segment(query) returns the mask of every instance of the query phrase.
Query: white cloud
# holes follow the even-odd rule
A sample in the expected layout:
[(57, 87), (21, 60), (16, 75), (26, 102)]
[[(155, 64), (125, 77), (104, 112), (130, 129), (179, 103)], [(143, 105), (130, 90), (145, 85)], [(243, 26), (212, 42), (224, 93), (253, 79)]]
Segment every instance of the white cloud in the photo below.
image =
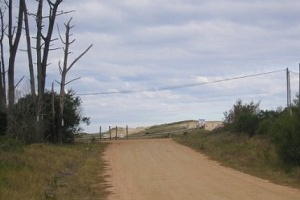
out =
[[(275, 109), (286, 104), (286, 87), (285, 72), (278, 72), (273, 74), (209, 84), (158, 91), (153, 90), (165, 87), (173, 87), (214, 81), (247, 75), (256, 74), (277, 70), (283, 70), (288, 67), (298, 73), (300, 35), (299, 14), (300, 1), (288, 0), (284, 2), (276, 0), (262, 1), (258, 0), (248, 1), (219, 0), (215, 1), (181, 0), (114, 0), (108, 1), (86, 0), (73, 0), (63, 2), (63, 10), (76, 10), (76, 12), (57, 18), (60, 26), (72, 16), (74, 25), (73, 36), (77, 41), (71, 46), (73, 53), (69, 59), (75, 59), (89, 44), (93, 44), (93, 48), (73, 67), (68, 76), (69, 81), (77, 77), (82, 78), (67, 86), (74, 89), (77, 93), (120, 92), (116, 94), (88, 96), (81, 96), (83, 103), (83, 113), (91, 117), (92, 125), (86, 129), (90, 132), (98, 132), (99, 126), (118, 125), (141, 126), (187, 119), (193, 119), (204, 118), (214, 120), (222, 119), (224, 111), (229, 109), (239, 97), (245, 101), (261, 101), (261, 108)], [(51, 52), (51, 59), (52, 65), (48, 67), (48, 85), (59, 78), (57, 63), (58, 59), (62, 57), (61, 51)], [(293, 96), (298, 90), (298, 74), (291, 74), (291, 81)], [(20, 67), (18, 77), (28, 73), (26, 69)], [(24, 65), (25, 54), (20, 57), (20, 66)], [(54, 46), (62, 46), (57, 40)], [(134, 93), (128, 91), (142, 91)], [(34, 8), (33, 2), (30, 8)]]

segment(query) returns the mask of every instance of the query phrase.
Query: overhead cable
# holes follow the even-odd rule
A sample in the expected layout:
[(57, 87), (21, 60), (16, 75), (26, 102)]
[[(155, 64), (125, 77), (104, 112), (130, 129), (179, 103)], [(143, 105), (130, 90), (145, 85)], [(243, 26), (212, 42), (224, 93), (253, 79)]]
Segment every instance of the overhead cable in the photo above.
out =
[(116, 91), (98, 92), (88, 93), (84, 93), (76, 94), (80, 96), (100, 95), (119, 94), (126, 94), (135, 93), (150, 92), (161, 91), (178, 89), (182, 88), (198, 86), (211, 84), (218, 83), (222, 82), (235, 80), (253, 77), (266, 75), (280, 72), (284, 72), (286, 70), (275, 70), (277, 71), (272, 71), (268, 72), (241, 76), (224, 79), (217, 80), (213, 81), (197, 83), (185, 84), (186, 85), (168, 86), (162, 87), (154, 89), (134, 90), (120, 90)]
[(290, 72), (294, 74), (298, 74), (299, 76), (299, 72), (295, 72), (290, 70)]

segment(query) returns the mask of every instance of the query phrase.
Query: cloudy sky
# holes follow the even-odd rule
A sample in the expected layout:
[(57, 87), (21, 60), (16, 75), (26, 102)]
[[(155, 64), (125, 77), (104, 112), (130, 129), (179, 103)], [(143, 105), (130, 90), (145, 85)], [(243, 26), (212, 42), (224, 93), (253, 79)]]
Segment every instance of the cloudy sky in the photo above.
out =
[[(83, 126), (87, 132), (98, 132), (100, 125), (103, 131), (110, 126), (122, 126), (137, 127), (191, 119), (222, 120), (224, 111), (229, 110), (238, 99), (242, 99), (245, 103), (261, 101), (261, 109), (275, 109), (286, 106), (286, 68), (291, 69), (292, 98), (298, 91), (299, 64), (300, 60), (300, 0), (292, 0), (152, 0), (65, 0), (60, 9), (76, 11), (66, 16), (60, 16), (59, 23), (67, 21), (69, 17), (73, 17), (73, 36), (77, 41), (71, 46), (74, 56), (79, 55), (89, 44), (93, 44), (93, 48), (77, 63), (69, 74), (68, 80), (78, 77), (82, 78), (72, 83), (67, 86), (76, 91), (83, 101), (83, 114), (91, 118), (91, 126)], [(52, 63), (48, 68), (48, 89), (53, 80), (59, 80), (57, 62), (63, 53), (59, 51), (51, 55)]]

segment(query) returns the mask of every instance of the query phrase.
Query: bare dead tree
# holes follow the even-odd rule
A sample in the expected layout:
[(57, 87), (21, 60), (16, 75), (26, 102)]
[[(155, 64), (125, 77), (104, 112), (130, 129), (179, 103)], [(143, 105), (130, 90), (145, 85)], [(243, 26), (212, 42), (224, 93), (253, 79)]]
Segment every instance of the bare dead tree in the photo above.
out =
[(73, 79), (70, 81), (66, 82), (66, 78), (67, 74), (75, 64), (78, 60), (79, 60), (90, 50), (93, 45), (92, 44), (75, 59), (70, 63), (72, 64), (68, 64), (68, 60), (70, 52), (70, 45), (74, 43), (76, 39), (70, 40), (71, 33), (70, 35), (70, 33), (71, 29), (75, 26), (71, 26), (72, 17), (65, 25), (66, 32), (65, 33), (65, 39), (63, 39), (59, 31), (60, 41), (64, 44), (63, 50), (64, 52), (63, 64), (61, 67), (61, 63), (59, 60), (58, 66), (59, 64), (59, 69), (61, 76), (61, 81), (59, 82), (60, 86), (60, 92), (59, 109), (60, 107), (59, 120), (60, 124), (59, 129), (59, 142), (62, 143), (62, 137), (63, 117), (64, 112), (65, 94), (65, 86), (70, 83), (74, 81), (79, 79), (80, 77)]
[[(46, 73), (48, 64), (48, 60), (49, 52), (51, 51), (52, 35), (54, 28), (56, 17), (62, 13), (58, 13), (58, 9), (59, 5), (64, 1), (62, 0), (56, 0), (52, 1), (50, 0), (46, 0), (49, 7), (49, 11), (48, 16), (45, 17), (43, 14), (44, 0), (38, 0), (38, 7), (36, 15), (36, 26), (37, 30), (36, 39), (36, 45), (37, 67), (37, 85), (38, 89), (37, 112), (37, 116), (38, 118), (43, 114), (44, 100), (45, 85), (46, 77)], [(45, 29), (43, 21), (44, 19), (48, 20), (46, 24), (49, 26)], [(44, 35), (42, 30), (46, 30)], [(42, 127), (40, 127), (40, 131), (43, 131)]]
[(51, 105), (52, 119), (53, 123), (52, 124), (52, 130), (53, 138), (54, 142), (57, 142), (58, 140), (57, 134), (55, 130), (56, 126), (55, 125), (55, 113), (56, 115), (55, 108), (55, 99), (54, 86), (54, 82), (52, 82), (51, 97)]
[(14, 105), (15, 97), (14, 99), (15, 94), (14, 90), (15, 86), (14, 79), (15, 72), (14, 74), (15, 66), (15, 61), (18, 48), (22, 31), (23, 19), (23, 8), (24, 0), (20, 0), (19, 3), (19, 9), (18, 13), (17, 26), (13, 26), (13, 17), (12, 19), (13, 13), (12, 4), (12, 0), (9, 0), (8, 5), (9, 18), (8, 31), (9, 52), (9, 56), (8, 75), (8, 99), (9, 107)]
[(35, 84), (35, 80), (34, 69), (32, 53), (31, 39), (30, 34), (30, 30), (28, 16), (28, 11), (27, 6), (25, 1), (24, 3), (24, 21), (26, 37), (27, 51), (28, 58), (28, 62), (30, 78), (30, 85), (31, 93), (33, 100), (34, 103), (36, 98)]
[(0, 58), (0, 111), (4, 112), (4, 111), (6, 107), (6, 82), (5, 69), (4, 50), (4, 43), (3, 45), (5, 33), (4, 14), (4, 9), (6, 8), (0, 7), (0, 55), (1, 53)]
[(24, 4), (25, 0), (20, 0), (19, 3), (17, 22), (16, 26), (13, 25), (13, 7), (12, 9), (13, 4), (12, 0), (10, 0), (6, 3), (8, 3), (8, 33), (9, 53), (8, 74), (8, 121), (8, 132), (11, 136), (12, 134), (10, 130), (13, 126), (13, 120), (12, 118), (13, 114), (13, 109), (15, 102), (15, 63), (18, 47), (20, 41), (22, 30), (23, 20)]

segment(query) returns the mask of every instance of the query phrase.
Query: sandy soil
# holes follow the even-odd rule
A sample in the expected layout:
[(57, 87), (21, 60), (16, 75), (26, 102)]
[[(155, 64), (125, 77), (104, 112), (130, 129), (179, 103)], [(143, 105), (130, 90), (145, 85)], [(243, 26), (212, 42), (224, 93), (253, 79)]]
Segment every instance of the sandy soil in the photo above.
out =
[(208, 159), (203, 155), (190, 149), (190, 148), (180, 145), (169, 139), (155, 139), (153, 140), (143, 140), (115, 141), (106, 149), (105, 158), (108, 163), (108, 169), (107, 173), (111, 176), (107, 180), (112, 187), (110, 189), (112, 193), (108, 200), (207, 200), (282, 200), (300, 200), (300, 190), (277, 185), (269, 182), (234, 170), (223, 166), (214, 161)]

